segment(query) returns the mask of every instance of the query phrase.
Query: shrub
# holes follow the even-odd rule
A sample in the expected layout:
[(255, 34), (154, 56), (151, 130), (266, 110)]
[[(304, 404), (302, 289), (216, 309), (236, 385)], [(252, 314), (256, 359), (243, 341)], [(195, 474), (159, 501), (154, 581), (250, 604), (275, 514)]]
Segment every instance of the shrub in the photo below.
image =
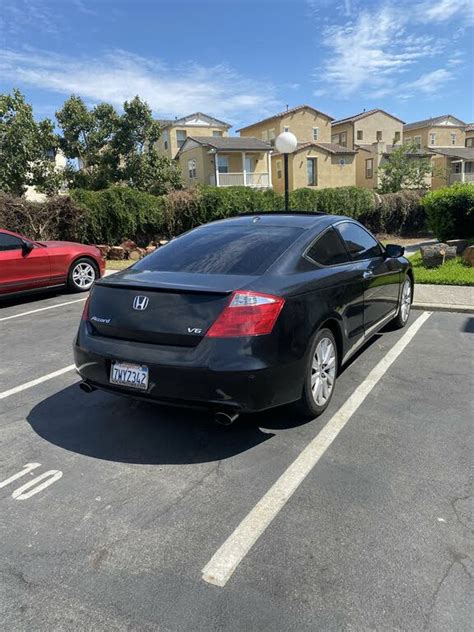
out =
[(59, 240), (82, 241), (85, 236), (85, 231), (87, 211), (82, 208), (67, 196), (59, 196), (47, 198), (45, 202), (32, 202), (20, 197), (15, 197), (5, 194), (0, 194), (0, 226), (12, 231), (22, 234), (34, 240)]
[(77, 189), (71, 191), (71, 197), (87, 211), (84, 239), (92, 243), (105, 243), (112, 244), (119, 243), (125, 238), (132, 238), (140, 244), (144, 244), (157, 237), (163, 235), (165, 230), (164, 219), (164, 202), (163, 198), (126, 187), (115, 186), (104, 190), (96, 191)]
[(425, 210), (422, 204), (424, 193), (416, 190), (405, 190), (395, 193), (388, 193), (377, 196), (375, 215), (379, 222), (379, 226), (373, 230), (400, 235), (412, 234), (424, 230), (426, 222), (426, 215)]
[(430, 192), (423, 198), (423, 204), (427, 215), (428, 225), (438, 239), (443, 241), (455, 238), (469, 238), (474, 237), (474, 186), (469, 183), (457, 183), (457, 184)]

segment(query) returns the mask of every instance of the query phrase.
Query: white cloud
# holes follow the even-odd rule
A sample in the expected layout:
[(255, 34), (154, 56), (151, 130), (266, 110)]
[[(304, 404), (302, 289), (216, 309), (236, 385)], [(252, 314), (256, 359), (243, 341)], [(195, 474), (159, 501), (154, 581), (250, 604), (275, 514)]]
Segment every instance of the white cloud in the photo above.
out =
[(419, 19), (432, 22), (445, 22), (455, 17), (459, 17), (467, 22), (468, 20), (472, 25), (474, 14), (474, 4), (473, 0), (441, 0), (435, 1), (431, 0), (427, 0), (419, 5), (418, 10)]
[(402, 84), (399, 89), (407, 96), (419, 92), (420, 92), (426, 95), (433, 95), (439, 93), (446, 83), (454, 78), (453, 73), (443, 68), (442, 68), (425, 73), (419, 76), (416, 80)]
[(144, 58), (122, 50), (112, 51), (100, 57), (86, 57), (79, 59), (34, 50), (16, 51), (0, 49), (0, 76), (16, 85), (29, 85), (67, 95), (74, 93), (94, 102), (107, 101), (119, 106), (137, 94), (149, 104), (157, 115), (164, 116), (183, 115), (192, 111), (203, 111), (216, 116), (227, 118), (236, 123), (242, 122), (239, 116), (263, 116), (273, 111), (276, 106), (274, 85), (247, 80), (225, 64), (207, 67), (190, 62), (180, 67), (170, 67), (158, 61)]

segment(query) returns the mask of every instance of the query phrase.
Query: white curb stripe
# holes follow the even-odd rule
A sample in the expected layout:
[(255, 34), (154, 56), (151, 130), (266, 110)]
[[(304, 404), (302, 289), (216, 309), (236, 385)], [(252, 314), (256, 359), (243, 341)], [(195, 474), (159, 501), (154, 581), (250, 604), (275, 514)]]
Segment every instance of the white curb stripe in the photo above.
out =
[(317, 463), (321, 457), (389, 368), (410, 342), (432, 313), (424, 312), (372, 370), (365, 379), (334, 415), (322, 430), (306, 447), (232, 533), (202, 570), (204, 581), (223, 588), (239, 564), (262, 534)]
[(54, 372), (50, 373), (38, 378), (13, 388), (6, 391), (0, 392), (0, 400), (8, 397), (15, 394), (33, 387), (44, 382), (64, 374), (73, 370), (76, 368), (74, 364), (68, 366)]
[(52, 309), (61, 307), (80, 302), (87, 300), (87, 296), (83, 298), (74, 300), (41, 308), (24, 312), (1, 318), (0, 317), (0, 322), (9, 320), (36, 313)]

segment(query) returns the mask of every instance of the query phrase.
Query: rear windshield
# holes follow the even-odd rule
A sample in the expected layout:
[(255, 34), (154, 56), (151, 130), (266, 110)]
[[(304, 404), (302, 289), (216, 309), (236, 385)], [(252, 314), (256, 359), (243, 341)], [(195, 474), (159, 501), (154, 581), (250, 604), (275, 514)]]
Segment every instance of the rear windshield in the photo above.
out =
[(173, 240), (136, 264), (133, 269), (159, 271), (239, 275), (258, 275), (266, 271), (276, 260), (297, 238), (304, 230), (300, 228), (281, 226), (227, 226), (221, 225), (201, 227)]

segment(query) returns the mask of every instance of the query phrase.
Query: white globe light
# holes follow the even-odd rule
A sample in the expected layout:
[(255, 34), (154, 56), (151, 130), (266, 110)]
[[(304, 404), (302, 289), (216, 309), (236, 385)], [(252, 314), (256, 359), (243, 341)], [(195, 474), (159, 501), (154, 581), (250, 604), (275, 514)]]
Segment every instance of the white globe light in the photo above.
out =
[(275, 142), (275, 146), (278, 152), (283, 154), (290, 153), (294, 152), (297, 147), (297, 138), (293, 133), (289, 132), (283, 132), (276, 138)]

